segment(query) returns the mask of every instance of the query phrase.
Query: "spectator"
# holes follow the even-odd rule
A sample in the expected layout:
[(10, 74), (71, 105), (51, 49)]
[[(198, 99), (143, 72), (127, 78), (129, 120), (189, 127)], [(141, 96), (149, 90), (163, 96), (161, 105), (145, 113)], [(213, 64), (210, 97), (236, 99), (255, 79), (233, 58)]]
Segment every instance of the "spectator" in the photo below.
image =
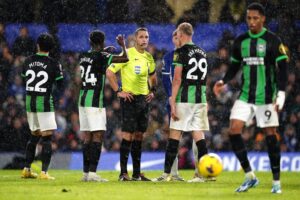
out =
[(29, 33), (27, 28), (25, 27), (21, 27), (20, 30), (19, 35), (16, 39), (13, 45), (13, 52), (14, 56), (28, 56), (33, 54), (36, 52), (36, 48), (34, 40), (29, 36)]

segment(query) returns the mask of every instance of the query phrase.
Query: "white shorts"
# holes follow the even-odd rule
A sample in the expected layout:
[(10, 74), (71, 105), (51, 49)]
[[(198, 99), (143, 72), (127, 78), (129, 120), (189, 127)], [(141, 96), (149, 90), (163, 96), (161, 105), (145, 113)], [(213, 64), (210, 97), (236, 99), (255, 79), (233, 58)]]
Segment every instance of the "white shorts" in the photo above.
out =
[(106, 130), (106, 109), (104, 108), (86, 107), (79, 107), (79, 112), (80, 130), (83, 131), (95, 131)]
[(55, 119), (55, 113), (53, 112), (27, 112), (27, 117), (30, 130), (33, 131), (39, 130), (42, 131), (53, 130), (57, 129), (57, 125)]
[(236, 100), (233, 107), (231, 111), (230, 119), (237, 119), (245, 122), (249, 122), (255, 115), (256, 119), (257, 126), (262, 128), (269, 127), (275, 127), (279, 126), (278, 115), (273, 104), (259, 105), (251, 104), (240, 100)]
[(190, 131), (204, 131), (209, 130), (209, 125), (207, 113), (207, 104), (205, 103), (200, 104), (186, 103), (176, 103), (176, 112), (179, 119), (178, 121), (174, 121), (171, 117), (170, 128), (187, 132)]

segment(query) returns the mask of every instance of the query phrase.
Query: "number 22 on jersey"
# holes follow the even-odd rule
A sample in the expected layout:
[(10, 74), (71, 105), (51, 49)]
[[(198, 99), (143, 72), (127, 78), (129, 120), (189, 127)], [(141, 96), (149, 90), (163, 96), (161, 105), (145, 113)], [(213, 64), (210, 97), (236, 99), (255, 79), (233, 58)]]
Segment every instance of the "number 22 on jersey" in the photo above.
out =
[[(27, 70), (26, 72), (26, 76), (29, 76), (30, 74), (30, 78), (27, 80), (26, 85), (26, 91), (43, 92), (47, 92), (47, 88), (40, 87), (48, 81), (48, 76), (47, 72), (43, 71), (40, 71), (36, 73), (32, 70)], [(42, 79), (35, 84), (36, 85), (31, 84), (35, 79), (37, 77), (42, 77)]]

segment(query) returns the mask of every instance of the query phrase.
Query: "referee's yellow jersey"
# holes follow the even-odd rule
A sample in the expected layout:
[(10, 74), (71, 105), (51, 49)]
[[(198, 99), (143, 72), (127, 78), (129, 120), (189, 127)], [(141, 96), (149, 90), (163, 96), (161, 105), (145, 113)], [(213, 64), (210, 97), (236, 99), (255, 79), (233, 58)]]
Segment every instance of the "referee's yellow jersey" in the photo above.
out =
[(109, 66), (109, 70), (113, 72), (113, 73), (117, 73), (120, 69), (121, 70), (121, 74), (122, 90), (126, 92), (129, 92), (135, 95), (149, 95), (148, 80), (149, 75), (151, 75), (155, 73), (155, 64), (154, 60), (152, 56), (149, 52), (145, 51), (142, 53), (138, 52), (135, 47), (131, 48), (127, 49), (127, 53), (129, 60), (128, 62), (124, 63), (117, 63), (119, 64), (114, 63)]

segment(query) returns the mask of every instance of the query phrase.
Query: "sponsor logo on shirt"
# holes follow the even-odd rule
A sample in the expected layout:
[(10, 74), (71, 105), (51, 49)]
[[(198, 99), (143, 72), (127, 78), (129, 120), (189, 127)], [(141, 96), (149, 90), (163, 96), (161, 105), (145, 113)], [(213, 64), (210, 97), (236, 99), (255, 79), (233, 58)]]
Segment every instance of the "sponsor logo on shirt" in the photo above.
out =
[(243, 58), (244, 63), (247, 65), (264, 65), (264, 58), (262, 57), (245, 57), (247, 58)]

